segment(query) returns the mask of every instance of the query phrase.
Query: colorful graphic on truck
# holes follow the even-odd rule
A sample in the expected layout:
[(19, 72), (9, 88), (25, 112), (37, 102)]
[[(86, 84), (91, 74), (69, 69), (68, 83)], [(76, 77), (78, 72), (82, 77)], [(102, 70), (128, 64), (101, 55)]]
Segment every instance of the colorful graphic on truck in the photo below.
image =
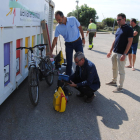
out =
[[(14, 16), (13, 17), (13, 23), (11, 24), (14, 24), (14, 20), (16, 15), (16, 8), (19, 8), (20, 10), (20, 16), (23, 17), (27, 17), (35, 19), (40, 19), (40, 13), (35, 12), (28, 10), (30, 9), (26, 7), (28, 6), (25, 6), (17, 0), (9, 0), (9, 9), (10, 9), (9, 13), (6, 14), (6, 16), (8, 16), (12, 14), (12, 12)], [(29, 21), (29, 18), (28, 20), (26, 19), (22, 19), (20, 18), (21, 21)], [(34, 19), (33, 21), (35, 21)]]

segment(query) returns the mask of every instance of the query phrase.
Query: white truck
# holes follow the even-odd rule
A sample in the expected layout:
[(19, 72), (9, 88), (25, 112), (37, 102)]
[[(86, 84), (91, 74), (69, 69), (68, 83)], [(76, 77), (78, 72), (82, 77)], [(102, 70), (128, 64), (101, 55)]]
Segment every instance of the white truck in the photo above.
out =
[(53, 25), (54, 9), (55, 5), (53, 1), (49, 0), (5, 0), (1, 2), (0, 7), (0, 105), (4, 102), (7, 97), (15, 90), (17, 86), (19, 86), (26, 77), (27, 77), (28, 73), (29, 58), (27, 50), (22, 51), (20, 50), (16, 51), (16, 48), (21, 47), (29, 47), (33, 46), (37, 44), (44, 43), (41, 25), (41, 20), (46, 20), (48, 27), (50, 39), (50, 42), (52, 42)]

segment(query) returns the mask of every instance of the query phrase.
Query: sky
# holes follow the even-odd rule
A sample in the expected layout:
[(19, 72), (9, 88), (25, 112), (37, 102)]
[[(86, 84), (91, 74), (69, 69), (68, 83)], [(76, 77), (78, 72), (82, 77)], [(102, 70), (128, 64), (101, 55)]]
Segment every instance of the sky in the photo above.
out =
[[(78, 5), (79, 6), (86, 4), (87, 4), (87, 6), (95, 9), (99, 18), (97, 21), (97, 22), (101, 22), (104, 18), (112, 17), (110, 18), (116, 18), (117, 14), (122, 13), (124, 13), (125, 14), (127, 19), (135, 18), (140, 21), (140, 0), (79, 0)], [(67, 16), (68, 13), (74, 10), (76, 10), (76, 6), (77, 4), (76, 0), (52, 0), (55, 4), (55, 11), (60, 10), (64, 13), (64, 16)]]

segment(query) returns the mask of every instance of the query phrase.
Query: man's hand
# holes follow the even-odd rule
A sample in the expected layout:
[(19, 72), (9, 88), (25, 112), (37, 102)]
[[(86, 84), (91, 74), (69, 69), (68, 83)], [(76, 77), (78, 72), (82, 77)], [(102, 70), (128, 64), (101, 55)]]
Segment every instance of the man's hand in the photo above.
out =
[(108, 58), (110, 57), (112, 53), (110, 51), (107, 55), (107, 59)]
[(82, 39), (82, 43), (85, 44), (85, 39)]
[(124, 61), (126, 56), (127, 55), (123, 55), (120, 57), (120, 61)]
[(59, 37), (55, 37), (53, 40), (51, 51), (52, 53), (53, 51), (53, 50), (57, 42), (57, 38)]
[(72, 87), (77, 87), (77, 84), (73, 83), (75, 82), (70, 81), (71, 83), (72, 84), (68, 84)]

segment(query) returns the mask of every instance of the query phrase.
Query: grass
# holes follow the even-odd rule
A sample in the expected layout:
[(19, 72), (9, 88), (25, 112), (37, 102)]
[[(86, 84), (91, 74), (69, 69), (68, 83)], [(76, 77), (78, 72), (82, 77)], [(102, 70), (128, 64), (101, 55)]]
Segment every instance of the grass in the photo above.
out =
[[(112, 33), (112, 31), (102, 30), (104, 29), (98, 29), (97, 33), (98, 32), (107, 32)], [(114, 35), (116, 32), (117, 31), (114, 31)]]

